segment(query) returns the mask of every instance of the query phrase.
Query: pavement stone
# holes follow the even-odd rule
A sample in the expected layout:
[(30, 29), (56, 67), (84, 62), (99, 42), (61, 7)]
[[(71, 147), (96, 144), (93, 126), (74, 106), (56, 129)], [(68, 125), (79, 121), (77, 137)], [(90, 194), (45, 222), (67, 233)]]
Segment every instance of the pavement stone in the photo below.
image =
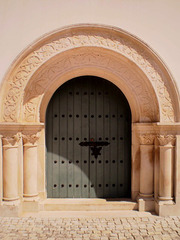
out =
[(150, 240), (163, 240), (169, 239), (180, 240), (180, 217), (160, 217), (152, 215), (148, 217), (134, 217), (136, 216), (128, 217), (105, 217), (79, 218), (74, 217), (70, 218), (56, 217), (20, 217), (22, 218), (14, 217), (0, 217), (0, 240), (24, 240), (28, 239), (33, 240), (46, 240), (44, 239), (53, 240), (113, 240), (124, 239), (141, 240), (145, 239)]

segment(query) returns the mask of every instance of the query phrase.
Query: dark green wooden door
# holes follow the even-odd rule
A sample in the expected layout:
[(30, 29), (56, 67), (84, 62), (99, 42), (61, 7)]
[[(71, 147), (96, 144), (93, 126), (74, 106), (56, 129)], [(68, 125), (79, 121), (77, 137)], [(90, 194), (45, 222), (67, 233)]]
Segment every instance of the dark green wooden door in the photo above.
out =
[[(130, 197), (131, 175), (131, 112), (127, 100), (120, 90), (114, 85), (108, 81), (101, 78), (89, 76), (83, 76), (71, 80), (61, 86), (54, 94), (49, 103), (46, 115), (46, 125), (47, 171), (47, 197), (52, 198), (111, 198)], [(100, 155), (96, 157), (92, 154), (92, 150), (90, 146), (81, 146), (80, 143), (88, 143), (95, 142), (98, 144), (105, 142), (109, 144), (101, 148)]]

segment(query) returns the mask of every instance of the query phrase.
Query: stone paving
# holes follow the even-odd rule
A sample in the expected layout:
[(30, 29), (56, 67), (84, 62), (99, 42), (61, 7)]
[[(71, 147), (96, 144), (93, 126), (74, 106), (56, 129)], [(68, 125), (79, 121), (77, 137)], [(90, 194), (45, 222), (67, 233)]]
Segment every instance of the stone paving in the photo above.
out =
[(19, 218), (15, 217), (0, 217), (0, 240), (24, 240), (28, 239), (35, 240), (40, 240), (44, 239), (53, 240), (101, 240), (134, 239), (138, 240), (143, 239), (152, 239), (156, 240), (163, 239), (180, 239), (180, 217), (160, 217), (152, 215), (148, 217), (136, 217), (132, 216), (128, 217), (87, 217), (82, 218), (76, 217), (71, 218), (53, 217), (23, 217)]

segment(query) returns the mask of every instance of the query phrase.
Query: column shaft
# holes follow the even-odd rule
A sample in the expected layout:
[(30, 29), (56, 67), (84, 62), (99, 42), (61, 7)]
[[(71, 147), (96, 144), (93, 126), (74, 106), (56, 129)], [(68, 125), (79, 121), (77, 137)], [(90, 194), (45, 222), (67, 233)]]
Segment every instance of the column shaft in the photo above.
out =
[(173, 147), (171, 146), (160, 146), (160, 172), (159, 191), (159, 199), (162, 200), (172, 200), (173, 198), (173, 159)]
[(153, 156), (153, 145), (141, 145), (140, 148), (141, 159), (140, 166), (140, 196), (142, 197), (146, 197), (150, 198), (153, 197), (153, 193), (154, 189), (153, 184), (153, 175), (154, 177), (153, 171), (154, 167)]
[(175, 139), (173, 135), (160, 135), (158, 138), (160, 144), (159, 148), (160, 152), (160, 163), (159, 182), (159, 200), (161, 201), (165, 201), (171, 203), (173, 199), (173, 167), (174, 151)]
[(37, 196), (37, 146), (24, 146), (24, 168), (23, 166), (24, 174), (24, 197), (32, 197)]
[(32, 134), (34, 135), (23, 135), (24, 147), (24, 153), (23, 160), (24, 164), (23, 169), (23, 177), (24, 181), (23, 196), (26, 197), (30, 198), (35, 197), (38, 195), (37, 182), (37, 145), (38, 135), (36, 134)]
[(18, 189), (18, 146), (16, 140), (13, 138), (3, 138), (3, 200), (7, 201), (11, 201), (16, 200), (19, 198)]

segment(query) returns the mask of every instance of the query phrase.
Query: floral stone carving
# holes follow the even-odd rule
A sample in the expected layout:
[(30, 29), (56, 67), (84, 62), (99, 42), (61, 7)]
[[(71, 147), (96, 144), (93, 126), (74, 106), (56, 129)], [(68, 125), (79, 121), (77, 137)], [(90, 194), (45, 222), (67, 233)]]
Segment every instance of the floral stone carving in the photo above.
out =
[(113, 30), (112, 28), (108, 28), (95, 26), (83, 26), (81, 27), (76, 27), (67, 30), (63, 30), (49, 38), (49, 40), (43, 41), (32, 49), (32, 51), (27, 51), (26, 56), (23, 56), (21, 61), (18, 62), (13, 70), (8, 77), (8, 81), (5, 88), (6, 88), (3, 103), (3, 120), (7, 122), (17, 122), (20, 116), (22, 101), (23, 103), (24, 90), (27, 84), (33, 75), (38, 69), (41, 66), (53, 57), (61, 53), (70, 49), (89, 47), (90, 46), (99, 47), (117, 52), (136, 64), (145, 74), (154, 88), (157, 95), (161, 111), (161, 120), (165, 122), (174, 122), (173, 96), (169, 94), (171, 86), (169, 85), (168, 80), (155, 59), (155, 54), (152, 58), (152, 51), (150, 54), (149, 49), (146, 51), (145, 45), (141, 44), (136, 39), (120, 30)]
[(141, 146), (142, 145), (153, 145), (154, 143), (155, 135), (151, 134), (143, 134), (139, 136)]
[(18, 133), (14, 135), (3, 135), (2, 139), (3, 145), (4, 146), (9, 147), (13, 147), (13, 146), (15, 147), (17, 145), (21, 138), (21, 133)]
[(175, 140), (176, 140), (175, 136), (171, 135), (159, 135), (157, 138), (159, 142), (160, 146), (170, 145), (173, 146), (175, 145)]
[(129, 89), (133, 92), (136, 97), (140, 107), (143, 114), (149, 121), (153, 120), (158, 116), (155, 116), (155, 109), (158, 109), (154, 102), (152, 104), (148, 104), (151, 102), (152, 96), (149, 92), (147, 86), (143, 82), (141, 78), (131, 69), (130, 69), (124, 64), (119, 65), (116, 59), (111, 56), (106, 56), (106, 54), (99, 53), (97, 50), (93, 52), (85, 50), (81, 50), (79, 54), (79, 52), (74, 54), (70, 57), (65, 58), (63, 57), (54, 62), (50, 64), (44, 69), (37, 74), (34, 75), (31, 82), (29, 84), (28, 91), (26, 91), (26, 96), (24, 99), (24, 120), (28, 122), (33, 120), (35, 121), (37, 113), (36, 112), (37, 105), (40, 105), (41, 97), (59, 77), (66, 72), (68, 72), (71, 68), (88, 67), (86, 66), (103, 68), (107, 70), (111, 71), (115, 74), (120, 78), (124, 85), (127, 85)]
[(40, 133), (38, 132), (35, 134), (23, 134), (23, 141), (24, 145), (37, 145), (37, 142), (40, 136)]

